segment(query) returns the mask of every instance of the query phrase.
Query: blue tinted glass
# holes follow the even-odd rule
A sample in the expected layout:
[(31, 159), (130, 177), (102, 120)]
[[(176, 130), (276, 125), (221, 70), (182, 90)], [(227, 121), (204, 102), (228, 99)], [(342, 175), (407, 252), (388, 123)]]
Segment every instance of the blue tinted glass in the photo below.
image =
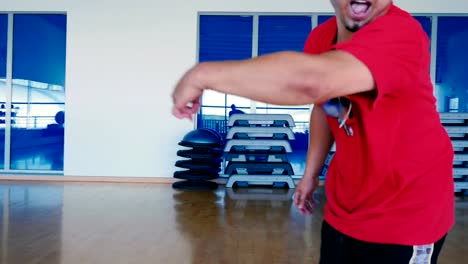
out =
[(438, 23), (437, 42), (436, 88), (436, 94), (438, 101), (438, 109), (442, 112), (468, 112), (468, 95), (467, 91), (468, 81), (468, 75), (465, 67), (468, 60), (468, 52), (465, 51), (468, 46), (468, 17), (439, 17)]
[(304, 44), (311, 30), (311, 16), (259, 16), (259, 33), (258, 54), (261, 55), (281, 51), (303, 51)]
[[(310, 16), (259, 16), (259, 46), (258, 54), (261, 55), (281, 51), (303, 51), (304, 44), (312, 28), (312, 21)], [(306, 154), (308, 143), (308, 137), (306, 133), (309, 125), (309, 112), (308, 107), (304, 110), (288, 108), (282, 108), (276, 109), (267, 104), (264, 108), (258, 107), (256, 113), (286, 114), (291, 114), (297, 125), (294, 132), (296, 139), (291, 141), (291, 145), (293, 152), (288, 155), (288, 159), (293, 169), (295, 175), (303, 175)]]
[(322, 16), (318, 16), (318, 23), (319, 25), (325, 22), (331, 18), (335, 16), (329, 15), (320, 15)]
[(430, 40), (432, 36), (432, 19), (431, 17), (421, 16), (415, 16), (414, 18), (420, 23), (423, 29), (426, 33), (428, 36)]
[(251, 58), (252, 54), (253, 22), (252, 16), (232, 16), (228, 15), (224, 16), (206, 15), (200, 16), (199, 34), (199, 61), (202, 62), (208, 61), (231, 60)]
[(5, 78), (6, 74), (6, 68), (7, 48), (7, 30), (8, 16), (5, 14), (0, 14), (0, 79)]
[[(199, 62), (212, 61), (237, 60), (251, 58), (252, 54), (253, 26), (253, 16), (224, 15), (200, 15), (199, 36)], [(211, 128), (219, 132), (224, 136), (226, 132), (226, 124), (230, 108), (226, 104), (229, 98), (231, 103), (236, 104), (243, 104), (233, 96), (226, 96), (225, 94), (209, 91), (203, 95), (203, 104), (198, 115), (197, 124), (197, 128)]]
[[(6, 102), (6, 85), (5, 76), (6, 78), (7, 42), (8, 16), (5, 14), (0, 14), (0, 102)], [(0, 169), (4, 169), (4, 153), (5, 131), (5, 111), (0, 109)]]
[(65, 41), (66, 19), (65, 15), (29, 15), (14, 15), (14, 43), (13, 66), (13, 78), (29, 80), (51, 84), (64, 85), (65, 81)]
[(66, 37), (66, 15), (19, 14), (14, 16), (13, 64), (12, 115), (11, 152), (11, 170), (63, 170), (63, 155), (65, 92), (65, 59)]
[(269, 107), (259, 107), (256, 109), (256, 113), (263, 114), (290, 114), (294, 121), (295, 126), (291, 128), (294, 134), (295, 139), (289, 141), (293, 152), (288, 154), (288, 161), (291, 165), (293, 169), (295, 175), (303, 175), (305, 169), (307, 152), (309, 144), (309, 132), (310, 108), (300, 108), (278, 107)]

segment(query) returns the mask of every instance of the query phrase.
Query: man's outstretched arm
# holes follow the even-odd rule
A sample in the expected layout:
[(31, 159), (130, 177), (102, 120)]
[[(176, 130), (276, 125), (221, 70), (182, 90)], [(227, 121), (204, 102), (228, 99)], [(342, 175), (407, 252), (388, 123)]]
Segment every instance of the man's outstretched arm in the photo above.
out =
[[(296, 52), (279, 52), (246, 60), (236, 61), (210, 62), (198, 64), (184, 75), (177, 85), (173, 94), (174, 106), (173, 113), (179, 117), (188, 117), (198, 111), (198, 101), (204, 89), (209, 89), (220, 92), (240, 96), (254, 100), (277, 105), (296, 105), (313, 104), (334, 97), (372, 90), (375, 86), (371, 72), (363, 63), (348, 53), (341, 51), (333, 51), (319, 55), (312, 55)], [(194, 107), (186, 106), (192, 103)]]

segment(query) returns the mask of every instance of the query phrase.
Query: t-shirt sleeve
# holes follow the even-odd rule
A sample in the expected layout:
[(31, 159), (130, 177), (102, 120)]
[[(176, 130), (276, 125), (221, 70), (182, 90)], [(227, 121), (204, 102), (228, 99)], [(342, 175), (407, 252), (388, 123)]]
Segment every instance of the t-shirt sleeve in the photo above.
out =
[(328, 20), (322, 24), (314, 28), (309, 34), (304, 44), (303, 51), (308, 54), (319, 54), (328, 51), (332, 42), (332, 38), (334, 38), (336, 30), (336, 18), (334, 17)]
[(405, 96), (413, 92), (411, 83), (417, 79), (422, 70), (427, 70), (429, 75), (429, 70), (424, 64), (424, 51), (428, 52), (429, 48), (427, 41), (418, 26), (417, 22), (405, 17), (381, 17), (372, 23), (364, 27), (353, 35), (352, 40), (335, 45), (332, 49), (345, 51), (350, 53), (365, 64), (372, 74), (376, 85), (377, 93), (376, 97), (373, 103), (374, 108), (379, 105), (380, 101), (386, 98)]
[(320, 28), (316, 28), (310, 32), (304, 44), (303, 51), (308, 54), (319, 54), (320, 52), (320, 33), (321, 29)]

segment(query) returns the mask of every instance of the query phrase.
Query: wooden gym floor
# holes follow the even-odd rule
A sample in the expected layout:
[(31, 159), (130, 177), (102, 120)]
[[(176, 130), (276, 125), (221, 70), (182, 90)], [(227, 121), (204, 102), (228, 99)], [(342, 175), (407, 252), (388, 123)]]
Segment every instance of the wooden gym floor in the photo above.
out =
[[(108, 184), (86, 183), (0, 183), (0, 192), (2, 201), (0, 237), (0, 264), (40, 264), (137, 263), (188, 263), (192, 264), (227, 263), (317, 263), (320, 243), (320, 228), (323, 214), (323, 199), (313, 216), (303, 217), (296, 211), (291, 201), (292, 191), (261, 188), (245, 189), (226, 189), (222, 187), (215, 191), (176, 191), (168, 184)], [(457, 224), (448, 237), (439, 262), (447, 264), (465, 263), (468, 258), (468, 198), (457, 198), (456, 210)]]

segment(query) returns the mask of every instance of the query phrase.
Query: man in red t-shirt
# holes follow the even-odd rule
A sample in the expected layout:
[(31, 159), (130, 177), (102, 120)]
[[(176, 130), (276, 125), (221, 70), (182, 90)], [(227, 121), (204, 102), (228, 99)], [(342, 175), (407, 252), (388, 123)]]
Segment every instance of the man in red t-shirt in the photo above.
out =
[(411, 15), (395, 6), (391, 0), (331, 0), (337, 16), (312, 30), (305, 44), (304, 53), (292, 52), (280, 52), (242, 61), (209, 62), (196, 65), (181, 78), (173, 93), (173, 114), (179, 118), (191, 118), (198, 110), (200, 97), (206, 88), (273, 104), (292, 105), (315, 104), (310, 119), (310, 143), (304, 175), (296, 188), (294, 201), (300, 213), (311, 213), (310, 203), (312, 195), (318, 184), (319, 172), (333, 143), (337, 144), (336, 151), (328, 170), (325, 189), (327, 197), (323, 227), (320, 263), (436, 263), (446, 235), (454, 223), (454, 187), (452, 171), (453, 153), (451, 142), (439, 119), (429, 73), (430, 62), (429, 41), (418, 22)]

